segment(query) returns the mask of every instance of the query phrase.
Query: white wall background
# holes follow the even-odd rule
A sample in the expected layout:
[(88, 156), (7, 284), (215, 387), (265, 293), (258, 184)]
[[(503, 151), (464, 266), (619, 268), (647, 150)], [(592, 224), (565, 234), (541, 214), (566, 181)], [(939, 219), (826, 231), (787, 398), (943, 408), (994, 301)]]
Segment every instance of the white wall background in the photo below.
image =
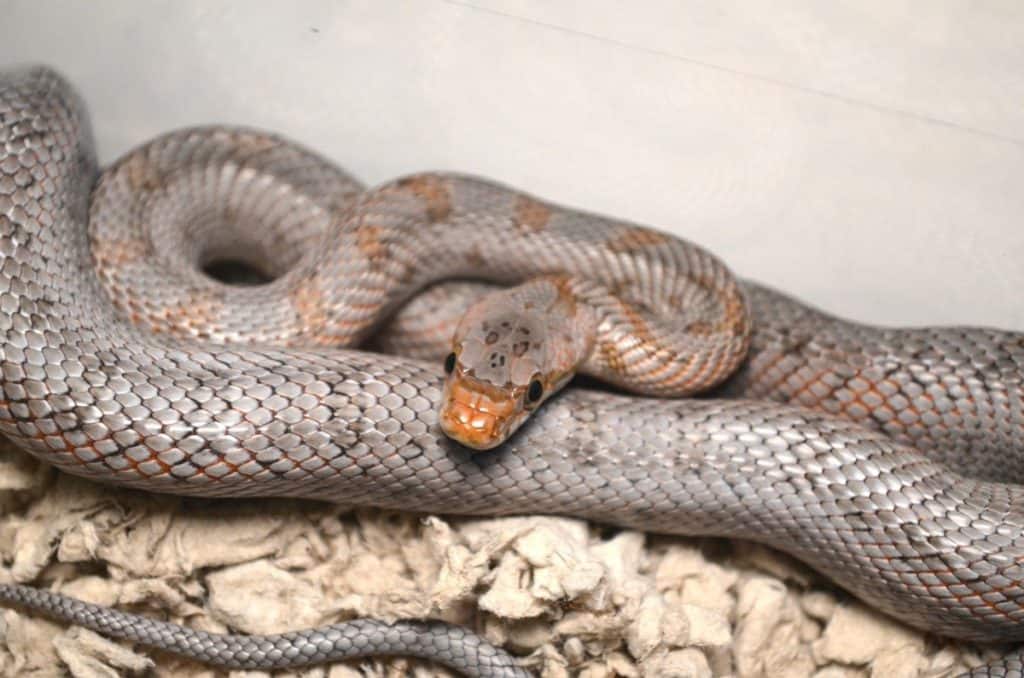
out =
[(107, 161), (156, 134), (181, 126), (217, 121), (275, 129), (316, 148), (371, 184), (420, 169), (447, 169), (484, 174), (561, 202), (631, 219), (676, 232), (715, 250), (739, 273), (780, 287), (837, 313), (875, 322), (988, 324), (1024, 330), (1024, 187), (1024, 5), (1017, 0), (848, 0), (823, 4), (812, 0), (588, 0), (228, 1), (174, 0), (83, 3), (0, 0), (0, 66), (28, 62), (54, 64), (78, 85), (91, 109), (101, 155)]

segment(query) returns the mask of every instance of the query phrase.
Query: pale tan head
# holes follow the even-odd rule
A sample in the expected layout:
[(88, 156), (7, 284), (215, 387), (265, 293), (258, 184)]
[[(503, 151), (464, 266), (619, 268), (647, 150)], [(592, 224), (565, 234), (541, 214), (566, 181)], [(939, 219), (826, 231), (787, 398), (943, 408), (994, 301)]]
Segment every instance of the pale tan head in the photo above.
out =
[(520, 427), (537, 407), (569, 381), (589, 353), (591, 342), (583, 335), (593, 335), (589, 311), (580, 311), (564, 297), (567, 290), (552, 278), (541, 278), (518, 287), (488, 295), (468, 310), (453, 336), (453, 349), (445, 361), (446, 378), (440, 420), (443, 432), (465, 446), (480, 450), (490, 449), (502, 443)]

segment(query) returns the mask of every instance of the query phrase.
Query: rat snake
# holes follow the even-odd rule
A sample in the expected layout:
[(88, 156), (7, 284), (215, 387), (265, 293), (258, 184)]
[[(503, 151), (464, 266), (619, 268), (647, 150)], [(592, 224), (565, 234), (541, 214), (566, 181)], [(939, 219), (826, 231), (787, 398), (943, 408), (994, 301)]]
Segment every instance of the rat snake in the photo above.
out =
[[(623, 285), (614, 266), (632, 266), (636, 290), (682, 295), (677, 306), (703, 308), (713, 321), (693, 320), (691, 329), (706, 336), (728, 326), (745, 298), (752, 327), (749, 356), (713, 397), (667, 401), (571, 387), (545, 404), (504, 446), (476, 454), (440, 434), (437, 412), (444, 376), (440, 363), (332, 347), (350, 338), (365, 339), (383, 313), (397, 313), (396, 328), (422, 326), (454, 302), (445, 287), (430, 289), (402, 310), (388, 307), (394, 287), (414, 288), (428, 281), (420, 269), (462, 251), (457, 267), (503, 267), (491, 278), (516, 278), (523, 261), (496, 262), (495, 249), (514, 250), (479, 224), (487, 221), (535, 240), (529, 271), (542, 269), (564, 244), (546, 229), (553, 207), (481, 180), (445, 175), (418, 175), (365, 193), (339, 173), (325, 175), (271, 137), (212, 128), (167, 138), (212, 157), (227, 151), (208, 142), (217, 137), (270, 170), (292, 161), (281, 186), (252, 166), (182, 175), (197, 190), (221, 191), (221, 208), (166, 197), (145, 214), (158, 223), (149, 240), (106, 237), (90, 216), (103, 197), (90, 198), (97, 172), (84, 106), (60, 76), (42, 67), (0, 75), (0, 431), (26, 451), (71, 474), (145, 490), (197, 496), (294, 496), (389, 508), (467, 515), (562, 514), (654, 532), (747, 538), (780, 548), (815, 567), (863, 600), (910, 625), (968, 641), (1024, 641), (1024, 487), (1019, 487), (1024, 413), (1024, 336), (985, 328), (882, 329), (836, 319), (754, 283), (737, 283), (713, 257), (685, 243), (676, 261), (647, 230), (608, 231), (626, 251), (646, 253), (643, 266), (595, 256), (588, 242), (568, 247), (573, 266), (603, 266), (608, 284)], [(508, 655), (465, 631), (439, 622), (356, 622), (276, 637), (214, 636), (98, 607), (22, 585), (0, 585), (0, 598), (105, 632), (226, 666), (285, 666), (376, 653), (408, 653), (440, 661), (470, 675), (527, 675)], [(258, 287), (212, 285), (199, 270), (208, 258), (230, 255), (240, 237), (276, 280)], [(120, 178), (133, 190), (155, 191), (175, 180), (135, 155)], [(347, 249), (363, 253), (353, 260), (322, 255), (303, 289), (285, 288), (311, 242), (319, 250)], [(322, 337), (244, 335), (256, 323), (270, 331), (287, 315)], [(681, 260), (696, 282), (696, 292), (669, 289), (661, 277)], [(241, 223), (262, 218), (287, 224), (261, 242), (241, 231)], [(1019, 675), (1020, 658), (1011, 654), (971, 675)], [(356, 225), (324, 244), (320, 234), (339, 214)], [(189, 208), (193, 232), (158, 225)], [(135, 207), (115, 201), (116, 223), (141, 219)], [(354, 271), (360, 286), (335, 291), (331, 280)], [(388, 233), (391, 224), (416, 218), (424, 224), (398, 236)], [(132, 269), (150, 249), (165, 258), (155, 267)], [(241, 202), (232, 190), (245, 183), (256, 204)], [(490, 217), (496, 203), (515, 218)], [(338, 315), (342, 296), (354, 305)]]

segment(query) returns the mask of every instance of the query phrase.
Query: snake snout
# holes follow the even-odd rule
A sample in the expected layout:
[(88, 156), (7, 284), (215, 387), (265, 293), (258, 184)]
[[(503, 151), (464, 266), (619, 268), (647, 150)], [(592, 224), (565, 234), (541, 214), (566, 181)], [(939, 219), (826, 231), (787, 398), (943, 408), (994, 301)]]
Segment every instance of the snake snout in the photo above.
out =
[(453, 376), (446, 382), (443, 403), (440, 414), (440, 424), (445, 434), (465, 446), (479, 450), (488, 450), (500, 445), (514, 430), (515, 415), (520, 408), (516, 408), (517, 400), (498, 389), (481, 384), (464, 377)]

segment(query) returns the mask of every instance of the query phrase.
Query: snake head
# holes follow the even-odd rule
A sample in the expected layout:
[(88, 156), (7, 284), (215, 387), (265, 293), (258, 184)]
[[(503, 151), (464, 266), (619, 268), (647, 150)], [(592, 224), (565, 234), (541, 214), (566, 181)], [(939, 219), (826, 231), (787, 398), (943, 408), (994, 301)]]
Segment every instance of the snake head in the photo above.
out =
[[(445, 362), (446, 377), (439, 423), (446, 435), (464, 445), (477, 450), (492, 449), (507, 440), (525, 421), (551, 391), (536, 355), (530, 358), (522, 347), (500, 337), (518, 334), (523, 335), (519, 323), (500, 320), (496, 324), (486, 323), (479, 326), (486, 329), (482, 333), (468, 332), (461, 335)], [(536, 329), (524, 334), (532, 334)]]
[(453, 349), (446, 359), (445, 368), (447, 375), (440, 414), (440, 425), (447, 436), (470, 448), (484, 450), (498, 446), (517, 430), (544, 401), (570, 380), (585, 355), (581, 347), (590, 345), (580, 340), (578, 316), (566, 312), (560, 301), (560, 288), (549, 280), (541, 280), (487, 295), (471, 307), (462, 318), (453, 336)]

